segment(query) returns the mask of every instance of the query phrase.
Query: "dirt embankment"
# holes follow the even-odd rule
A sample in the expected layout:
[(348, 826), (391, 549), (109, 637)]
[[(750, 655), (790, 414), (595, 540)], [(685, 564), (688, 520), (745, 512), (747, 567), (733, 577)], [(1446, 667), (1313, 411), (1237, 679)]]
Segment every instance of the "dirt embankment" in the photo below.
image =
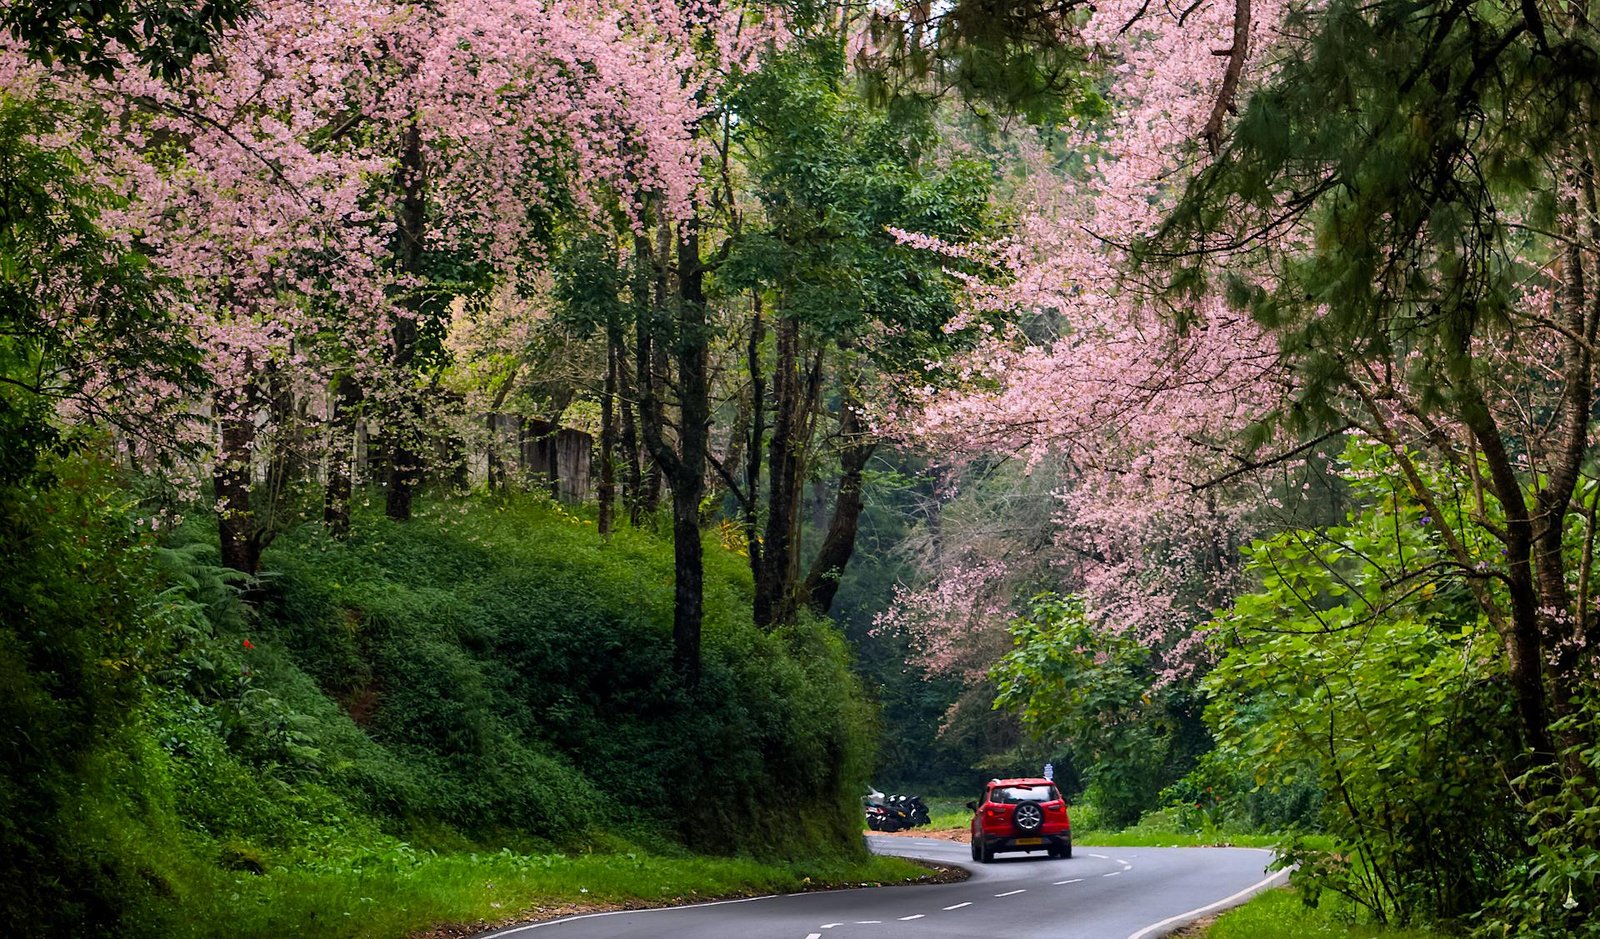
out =
[(879, 835), (889, 837), (899, 837), (941, 840), (964, 844), (968, 844), (969, 836), (969, 830), (963, 827), (942, 829), (924, 828), (905, 830), (894, 832), (875, 832), (868, 830), (863, 831), (863, 835)]

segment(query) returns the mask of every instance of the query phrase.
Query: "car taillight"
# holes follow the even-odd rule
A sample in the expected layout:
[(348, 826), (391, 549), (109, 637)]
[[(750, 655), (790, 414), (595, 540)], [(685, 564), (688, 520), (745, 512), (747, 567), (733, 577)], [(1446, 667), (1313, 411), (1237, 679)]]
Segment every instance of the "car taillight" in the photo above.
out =
[(1004, 809), (1000, 807), (991, 805), (987, 805), (984, 810), (986, 818), (992, 821), (1000, 821), (1004, 819), (1005, 815)]

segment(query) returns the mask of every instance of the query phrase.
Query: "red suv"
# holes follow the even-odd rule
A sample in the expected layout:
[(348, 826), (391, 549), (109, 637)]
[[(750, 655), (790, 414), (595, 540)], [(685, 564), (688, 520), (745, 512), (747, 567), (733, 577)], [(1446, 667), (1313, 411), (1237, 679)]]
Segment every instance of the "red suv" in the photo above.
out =
[(1050, 858), (1070, 858), (1072, 854), (1071, 830), (1066, 803), (1051, 781), (1041, 778), (993, 779), (987, 784), (981, 802), (969, 802), (967, 807), (975, 813), (971, 825), (971, 851), (973, 860), (989, 863), (999, 851), (1032, 851), (1044, 848)]

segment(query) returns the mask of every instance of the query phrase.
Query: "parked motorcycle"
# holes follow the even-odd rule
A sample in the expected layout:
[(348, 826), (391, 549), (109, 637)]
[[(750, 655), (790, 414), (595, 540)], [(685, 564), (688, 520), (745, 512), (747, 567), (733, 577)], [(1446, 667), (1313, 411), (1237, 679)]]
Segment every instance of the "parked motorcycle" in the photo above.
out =
[(865, 808), (865, 819), (867, 827), (873, 831), (899, 830), (893, 827), (885, 828), (886, 823), (893, 824), (886, 808), (881, 805), (868, 804)]
[(865, 800), (865, 819), (867, 827), (873, 831), (893, 832), (929, 824), (929, 809), (920, 797), (898, 794), (886, 796), (882, 793), (869, 787), (869, 793)]

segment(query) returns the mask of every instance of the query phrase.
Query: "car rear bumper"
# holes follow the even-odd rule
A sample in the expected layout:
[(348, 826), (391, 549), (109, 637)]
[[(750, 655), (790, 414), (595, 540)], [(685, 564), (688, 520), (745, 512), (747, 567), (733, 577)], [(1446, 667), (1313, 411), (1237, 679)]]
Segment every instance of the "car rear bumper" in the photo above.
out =
[(992, 851), (1033, 851), (1068, 847), (1071, 843), (1071, 831), (1030, 836), (985, 836), (985, 843)]

